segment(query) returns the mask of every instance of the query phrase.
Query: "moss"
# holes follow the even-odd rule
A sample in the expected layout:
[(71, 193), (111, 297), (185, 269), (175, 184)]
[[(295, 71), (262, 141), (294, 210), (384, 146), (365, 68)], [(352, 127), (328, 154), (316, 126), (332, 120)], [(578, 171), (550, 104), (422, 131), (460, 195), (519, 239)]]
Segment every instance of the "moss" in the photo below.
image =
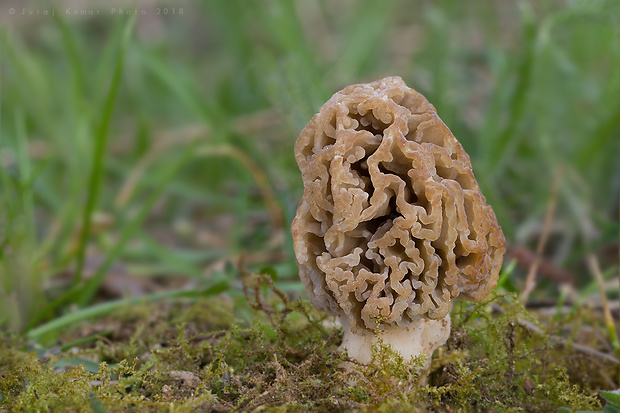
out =
[[(123, 326), (114, 334), (59, 352), (48, 351), (39, 357), (16, 337), (4, 337), (0, 342), (0, 406), (10, 411), (198, 411), (330, 411), (440, 412), (455, 411), (518, 411), (547, 412), (565, 406), (577, 409), (596, 409), (601, 407), (594, 393), (602, 379), (597, 374), (619, 379), (613, 366), (587, 369), (587, 376), (575, 374), (577, 367), (587, 363), (600, 367), (600, 363), (565, 346), (553, 346), (548, 334), (561, 328), (570, 329), (570, 323), (587, 319), (573, 315), (565, 320), (538, 320), (527, 314), (512, 296), (496, 296), (483, 304), (460, 303), (453, 310), (453, 331), (446, 345), (437, 351), (426, 383), (419, 372), (423, 359), (407, 361), (380, 342), (373, 350), (373, 362), (367, 366), (356, 366), (351, 372), (343, 369), (343, 364), (353, 362), (335, 351), (343, 333), (324, 315), (316, 312), (308, 303), (288, 300), (284, 295), (261, 293), (253, 297), (261, 297), (252, 324), (244, 324), (232, 320), (230, 305), (211, 301), (182, 302), (151, 307), (97, 321), (88, 327), (78, 327), (62, 336), (62, 340), (70, 341), (97, 330), (104, 331), (120, 319)], [(63, 367), (73, 360), (92, 360), (100, 365), (90, 372), (82, 365)], [(538, 334), (523, 326), (523, 320), (536, 324), (545, 334)]]

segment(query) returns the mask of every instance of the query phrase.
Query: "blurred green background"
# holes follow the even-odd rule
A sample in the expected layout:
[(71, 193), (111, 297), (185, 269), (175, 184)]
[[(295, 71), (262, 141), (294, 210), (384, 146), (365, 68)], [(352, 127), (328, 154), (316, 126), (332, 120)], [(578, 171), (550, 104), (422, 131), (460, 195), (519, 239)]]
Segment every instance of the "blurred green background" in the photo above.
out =
[[(0, 1), (1, 41), (0, 324), (19, 331), (70, 313), (81, 314), (96, 303), (126, 297), (170, 297), (190, 290), (200, 294), (224, 293), (241, 302), (239, 261), (250, 270), (270, 273), (285, 292), (304, 294), (296, 270), (289, 227), (303, 190), (292, 147), (301, 129), (333, 93), (348, 85), (396, 74), (427, 97), (471, 157), (478, 182), (497, 215), (509, 243), (505, 265), (515, 265), (503, 288), (520, 292), (543, 232), (548, 235), (533, 297), (557, 298), (562, 285), (572, 285), (571, 294), (586, 298), (599, 294), (585, 257), (596, 256), (611, 297), (617, 300), (620, 166), (620, 0), (511, 1), (301, 0), (115, 1)], [(543, 231), (546, 211), (550, 209), (548, 230)]]

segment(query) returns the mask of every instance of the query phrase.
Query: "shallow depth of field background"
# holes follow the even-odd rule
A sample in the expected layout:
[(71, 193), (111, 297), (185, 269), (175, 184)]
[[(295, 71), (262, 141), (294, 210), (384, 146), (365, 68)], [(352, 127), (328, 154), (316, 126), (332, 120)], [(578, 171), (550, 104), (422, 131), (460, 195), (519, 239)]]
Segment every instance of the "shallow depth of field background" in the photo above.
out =
[(292, 147), (301, 129), (332, 94), (346, 86), (395, 74), (427, 97), (470, 155), (478, 183), (497, 215), (509, 243), (504, 266), (515, 265), (501, 288), (521, 293), (542, 236), (547, 236), (530, 302), (564, 301), (600, 304), (600, 290), (592, 274), (597, 262), (612, 306), (617, 312), (620, 163), (620, 2), (616, 0), (512, 1), (298, 0), (212, 0), (203, 2), (143, 1), (82, 2), (67, 0), (50, 3), (39, 1), (0, 1), (0, 110), (0, 328), (22, 331), (71, 313), (84, 314), (92, 305), (126, 297), (155, 297), (189, 290), (206, 294), (225, 294), (238, 303), (239, 317), (251, 317), (240, 289), (239, 266), (273, 275), (282, 291), (303, 295), (303, 285), (298, 280), (289, 227), (303, 190)]

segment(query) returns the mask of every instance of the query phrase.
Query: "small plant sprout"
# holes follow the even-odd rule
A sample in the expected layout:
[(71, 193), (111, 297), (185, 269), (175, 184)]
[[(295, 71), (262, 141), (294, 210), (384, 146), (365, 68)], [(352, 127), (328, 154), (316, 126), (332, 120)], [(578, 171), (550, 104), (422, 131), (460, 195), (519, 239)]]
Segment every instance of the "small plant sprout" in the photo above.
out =
[(292, 227), (296, 258), (307, 294), (316, 307), (338, 317), (345, 332), (341, 348), (354, 360), (366, 364), (371, 360), (372, 344), (380, 340), (400, 353), (405, 360), (424, 354), (428, 363), (434, 350), (445, 343), (450, 333), (450, 313), (452, 301), (458, 297), (480, 302), (496, 285), (505, 250), (505, 239), (492, 208), (486, 202), (474, 177), (469, 156), (437, 114), (434, 108), (421, 94), (406, 86), (401, 77), (388, 77), (371, 83), (351, 85), (337, 93), (325, 103), (300, 134), (295, 146), (295, 155), (305, 187)]

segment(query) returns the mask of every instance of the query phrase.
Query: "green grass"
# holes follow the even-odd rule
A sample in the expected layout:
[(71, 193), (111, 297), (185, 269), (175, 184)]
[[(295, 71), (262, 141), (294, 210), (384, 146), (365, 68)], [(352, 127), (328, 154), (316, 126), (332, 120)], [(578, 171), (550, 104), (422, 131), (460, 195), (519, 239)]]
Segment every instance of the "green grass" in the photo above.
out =
[[(101, 9), (100, 16), (68, 17), (57, 4), (55, 16), (6, 15), (0, 34), (0, 327), (51, 347), (68, 326), (140, 301), (171, 300), (174, 296), (222, 290), (235, 303), (236, 315), (247, 322), (254, 317), (240, 290), (239, 261), (251, 269), (276, 268), (279, 289), (302, 297), (288, 228), (303, 190), (293, 155), (293, 145), (301, 129), (331, 94), (349, 84), (374, 80), (387, 75), (398, 75), (428, 98), (471, 157), (476, 178), (497, 215), (511, 248), (536, 249), (556, 169), (562, 171), (555, 215), (545, 256), (555, 267), (569, 272), (579, 293), (571, 302), (574, 307), (597, 300), (598, 288), (585, 263), (588, 253), (597, 256), (608, 284), (618, 277), (618, 254), (620, 179), (620, 4), (617, 0), (517, 1), (373, 1), (215, 0), (201, 3), (183, 2), (145, 7), (145, 16), (111, 16), (109, 8), (87, 5), (84, 9)], [(565, 299), (556, 282), (539, 273), (539, 284), (532, 294), (534, 300)], [(502, 289), (519, 292), (530, 263), (518, 261), (502, 280)], [(41, 9), (43, 3), (25, 2), (24, 9)], [(107, 294), (120, 277), (123, 281), (111, 298)], [(143, 298), (131, 298), (127, 290), (140, 289)], [(608, 298), (618, 301), (618, 292), (611, 288)], [(157, 15), (157, 7), (169, 13)]]

